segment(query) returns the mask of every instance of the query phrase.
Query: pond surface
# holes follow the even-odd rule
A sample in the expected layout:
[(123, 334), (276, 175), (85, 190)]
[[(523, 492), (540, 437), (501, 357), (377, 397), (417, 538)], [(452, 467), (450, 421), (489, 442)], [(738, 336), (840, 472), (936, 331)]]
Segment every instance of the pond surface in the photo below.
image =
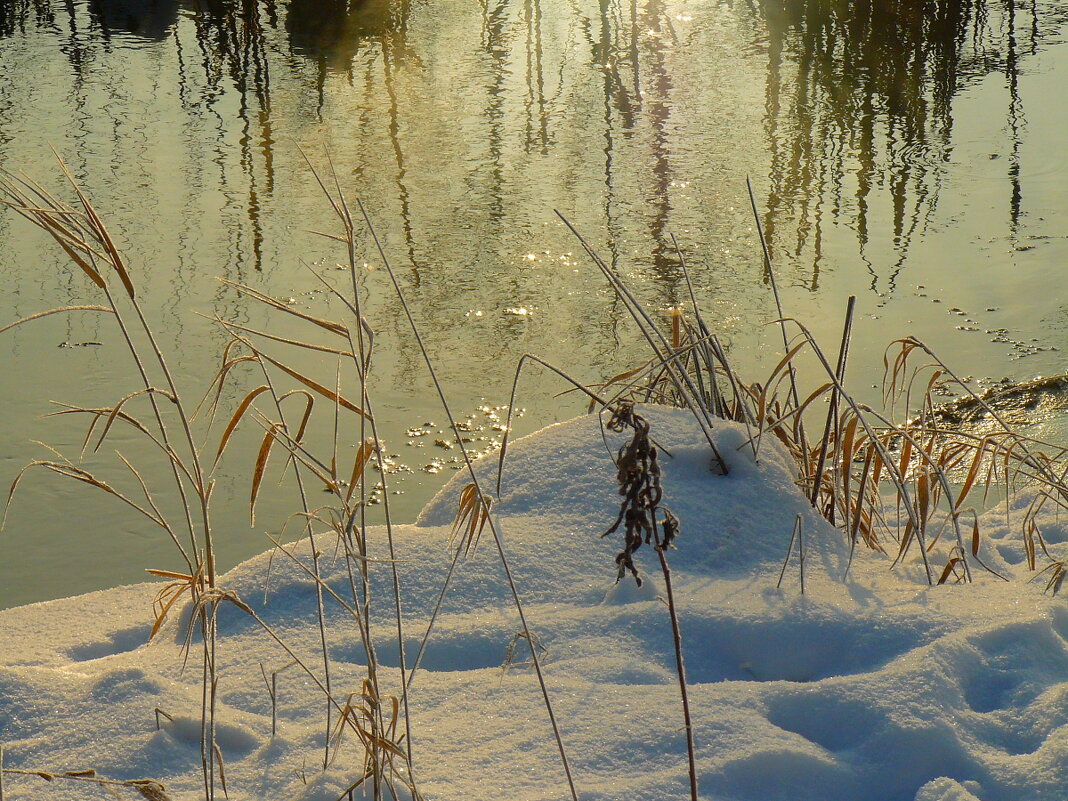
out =
[[(932, 344), (960, 373), (991, 379), (1063, 372), (1068, 336), (1068, 298), (1060, 287), (1068, 252), (1068, 141), (1066, 3), (903, 1), (890, 4), (778, 0), (751, 3), (668, 0), (291, 0), (0, 0), (0, 165), (65, 193), (53, 146), (89, 193), (127, 254), (148, 315), (188, 397), (199, 398), (216, 374), (228, 336), (212, 317), (294, 338), (309, 336), (297, 319), (270, 313), (216, 279), (240, 282), (315, 316), (345, 315), (311, 269), (344, 289), (344, 249), (311, 231), (340, 230), (304, 156), (366, 204), (459, 417), (467, 419), (478, 448), (492, 446), (519, 355), (536, 352), (583, 381), (599, 381), (638, 363), (643, 350), (624, 313), (555, 213), (562, 212), (655, 310), (683, 304), (688, 296), (672, 236), (687, 259), (705, 314), (754, 380), (778, 359), (781, 347), (745, 183), (750, 176), (786, 307), (834, 350), (847, 295), (859, 296), (850, 375), (857, 392), (877, 397), (884, 348), (892, 338), (913, 333)], [(21, 484), (0, 539), (0, 608), (143, 579), (145, 567), (180, 568), (172, 543), (107, 497), (39, 472)], [(7, 485), (30, 459), (52, 457), (35, 439), (77, 457), (85, 423), (42, 416), (54, 401), (104, 407), (137, 387), (128, 355), (110, 319), (74, 314), (54, 316), (0, 335), (4, 403), (0, 439), (0, 483)], [(394, 518), (408, 521), (455, 467), (456, 453), (434, 443), (446, 423), (377, 253), (362, 230), (356, 255), (367, 316), (376, 333), (373, 391), (380, 432), (399, 465), (389, 482)], [(0, 325), (57, 305), (98, 303), (85, 276), (72, 274), (54, 243), (12, 213), (0, 213)], [(249, 482), (262, 433), (245, 424), (223, 462), (213, 500), (221, 567), (265, 549), (297, 506), (276, 471), (268, 473), (254, 529), (248, 519)], [(557, 379), (532, 372), (520, 395), (519, 433), (580, 412), (584, 405)], [(139, 465), (150, 482), (167, 478), (138, 439), (117, 429), (89, 466), (118, 483), (115, 449)], [(336, 364), (296, 354), (280, 344), (266, 348), (333, 386)], [(226, 415), (256, 380), (238, 369), (222, 392)], [(1068, 442), (1063, 423), (1053, 418), (1042, 433)], [(357, 437), (349, 425), (342, 443), (351, 457)]]

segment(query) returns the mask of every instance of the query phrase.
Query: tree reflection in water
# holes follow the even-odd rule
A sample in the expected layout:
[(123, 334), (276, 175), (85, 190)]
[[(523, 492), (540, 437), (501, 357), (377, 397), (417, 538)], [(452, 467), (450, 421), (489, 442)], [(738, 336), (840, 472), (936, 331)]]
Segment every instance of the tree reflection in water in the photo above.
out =
[(178, 17), (178, 0), (89, 0), (88, 6), (91, 14), (101, 29), (105, 36), (115, 33), (124, 33), (148, 40), (161, 41), (172, 31)]
[[(794, 280), (817, 290), (829, 224), (852, 228), (876, 292), (890, 294), (916, 236), (925, 230), (937, 205), (944, 163), (952, 158), (953, 98), (974, 79), (998, 72), (1007, 77), (1006, 128), (1010, 139), (1008, 221), (1015, 232), (1021, 212), (1020, 146), (1024, 112), (1018, 90), (1019, 59), (1065, 16), (1063, 11), (1007, 0), (765, 0), (737, 8), (738, 19), (750, 24), (767, 59), (764, 124), (768, 163), (763, 220), (772, 250), (796, 269)], [(250, 240), (246, 244), (258, 269), (263, 261), (262, 207), (274, 185), (271, 68), (281, 68), (269, 45), (283, 29), (290, 52), (313, 65), (318, 111), (322, 115), (331, 73), (354, 75), (369, 51), (379, 58), (375, 83), (384, 94), (408, 254), (418, 261), (401, 116), (405, 103), (394, 82), (397, 66), (420, 61), (408, 40), (411, 0), (88, 0), (89, 22), (104, 38), (119, 35), (160, 43), (176, 32), (180, 13), (191, 19), (210, 106), (227, 91), (237, 91)], [(560, 59), (560, 43), (545, 40), (547, 18), (573, 15), (602, 74), (606, 224), (614, 231), (614, 144), (644, 125), (648, 142), (646, 170), (647, 227), (656, 274), (675, 272), (677, 262), (668, 232), (672, 224), (673, 143), (668, 124), (676, 79), (666, 54), (676, 42), (669, 0), (599, 0), (595, 3), (546, 4), (545, 0), (483, 2), (483, 45), (489, 70), (482, 109), (490, 155), (499, 159), (487, 176), (488, 216), (499, 224), (507, 217), (502, 166), (507, 96), (518, 90), (505, 80), (521, 64), (525, 115), (522, 132), (525, 153), (548, 155), (557, 144), (549, 121), (554, 99), (547, 91), (547, 63)], [(0, 38), (34, 27), (71, 31), (66, 50), (76, 73), (88, 67), (93, 45), (73, 4), (42, 0), (0, 2)]]
[[(800, 269), (811, 268), (808, 277), (796, 276), (814, 290), (818, 288), (826, 227), (830, 223), (853, 227), (875, 291), (890, 294), (914, 240), (927, 227), (938, 200), (943, 165), (952, 157), (953, 99), (964, 86), (987, 74), (1004, 72), (1009, 90), (1005, 109), (1012, 150), (1010, 225), (1016, 227), (1020, 212), (1019, 154), (1022, 105), (1017, 91), (1019, 51), (1036, 49), (1039, 32), (1039, 10), (1030, 4), (1022, 12), (1014, 1), (938, 0), (859, 0), (765, 0), (760, 7), (768, 57), (765, 128), (770, 160), (764, 224), (772, 247)], [(870, 244), (895, 253), (889, 272), (882, 272), (867, 258)], [(889, 240), (873, 243), (873, 236)]]
[(0, 4), (0, 37), (12, 36), (17, 32), (25, 32), (28, 25), (34, 25), (42, 27), (54, 24), (55, 20), (51, 0), (7, 0)]

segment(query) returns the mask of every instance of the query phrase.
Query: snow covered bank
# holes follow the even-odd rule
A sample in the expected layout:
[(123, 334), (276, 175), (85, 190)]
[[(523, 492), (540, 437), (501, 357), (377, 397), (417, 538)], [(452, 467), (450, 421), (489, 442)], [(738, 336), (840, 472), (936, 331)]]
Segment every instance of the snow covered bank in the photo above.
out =
[[(977, 570), (975, 585), (928, 588), (913, 565), (890, 571), (887, 558), (861, 552), (845, 582), (846, 538), (809, 510), (784, 459), (767, 440), (755, 465), (740, 427), (721, 423), (718, 444), (732, 467), (728, 477), (712, 475), (700, 435), (685, 412), (650, 408), (652, 435), (673, 457), (663, 459), (665, 501), (683, 522), (677, 551), (670, 552), (691, 688), (702, 796), (723, 801), (1063, 801), (1068, 778), (1068, 608), (1021, 574), (1008, 584)], [(654, 554), (643, 547), (637, 560), (649, 582), (639, 590), (630, 579), (613, 586), (619, 537), (597, 538), (619, 510), (613, 468), (595, 418), (584, 416), (514, 443), (495, 511), (543, 661), (581, 799), (657, 801), (687, 797), (685, 746), (667, 611), (658, 598)], [(110, 779), (155, 778), (177, 799), (198, 798), (200, 673), (194, 663), (182, 673), (180, 618), (147, 644), (155, 585), (145, 584), (0, 612), (0, 736), (6, 767), (53, 770), (93, 768)], [(473, 557), (460, 564), (411, 690), (414, 762), (418, 786), (430, 801), (565, 799), (568, 793), (537, 685), (525, 662), (518, 621), (488, 532)], [(324, 705), (313, 684), (294, 667), (278, 675), (278, 733), (271, 735), (271, 702), (261, 674), (283, 669), (290, 659), (242, 613), (225, 606), (220, 615), (220, 741), (231, 799), (333, 800), (361, 774), (362, 753), (351, 740), (323, 771)], [(219, 583), (251, 605), (309, 665), (321, 667), (314, 591), (302, 568), (276, 555), (269, 575), (267, 553), (233, 569)], [(446, 543), (464, 476), (458, 476), (427, 507), (416, 524), (396, 527), (408, 655), (414, 656), (450, 561)], [(358, 690), (365, 656), (351, 618), (331, 602), (329, 631), (334, 687)], [(396, 693), (398, 657), (387, 568), (374, 565), (377, 640), (386, 689)], [(6, 800), (105, 798), (104, 790), (78, 783), (8, 775)], [(790, 566), (782, 591), (774, 588), (797, 513), (803, 515), (807, 547), (805, 596), (799, 595), (796, 564)], [(984, 558), (1011, 575), (1022, 561), (1022, 548), (994, 537), (986, 540)], [(331, 584), (346, 592), (345, 565), (328, 561)], [(1049, 540), (1065, 539), (1068, 531), (1050, 517), (1043, 530)], [(373, 556), (385, 556), (384, 532), (376, 532)], [(156, 731), (156, 707), (167, 713)], [(293, 548), (307, 560), (307, 542)], [(480, 463), (488, 478), (496, 464)]]

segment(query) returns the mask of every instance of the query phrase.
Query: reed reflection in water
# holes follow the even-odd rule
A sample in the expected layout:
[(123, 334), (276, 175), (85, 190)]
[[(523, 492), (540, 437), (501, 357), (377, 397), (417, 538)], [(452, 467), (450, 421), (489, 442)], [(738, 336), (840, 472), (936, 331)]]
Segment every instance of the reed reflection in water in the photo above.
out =
[[(1019, 58), (1062, 22), (1064, 11), (1006, 0), (926, 0), (839, 2), (832, 0), (766, 0), (753, 10), (754, 35), (766, 55), (764, 131), (767, 159), (764, 225), (773, 249), (800, 270), (796, 279), (817, 290), (828, 224), (852, 227), (874, 291), (890, 293), (918, 234), (927, 228), (938, 202), (942, 166), (951, 156), (952, 102), (961, 89), (987, 73), (1004, 72), (1008, 86), (1004, 117), (1013, 144), (1007, 212), (1011, 225), (1017, 225), (1023, 200), (1018, 157), (1024, 109), (1017, 91)], [(200, 76), (194, 80), (192, 55), (182, 44), (181, 82), (192, 113), (205, 106), (218, 112), (222, 97), (236, 91), (241, 167), (245, 185), (243, 237), (233, 254), (249, 253), (253, 269), (264, 269), (263, 207), (274, 191), (276, 138), (271, 71), (294, 69), (268, 54), (283, 26), (289, 52), (311, 64), (316, 116), (323, 120), (330, 75), (343, 75), (355, 86), (359, 70), (380, 54), (377, 80), (363, 74), (364, 85), (386, 102), (365, 96), (365, 103), (385, 107), (408, 257), (418, 257), (404, 129), (422, 121), (402, 118), (412, 105), (395, 79), (398, 67), (422, 64), (418, 49), (408, 44), (411, 0), (148, 0), (87, 0), (90, 20), (103, 36), (126, 35), (159, 42), (177, 33), (180, 10), (193, 21)], [(584, 38), (603, 93), (605, 174), (604, 223), (612, 229), (614, 149), (644, 121), (649, 133), (643, 200), (651, 207), (647, 226), (655, 273), (671, 273), (679, 263), (666, 233), (672, 216), (672, 180), (692, 177), (678, 174), (669, 128), (679, 70), (668, 63), (680, 40), (675, 18), (685, 6), (665, 0), (598, 0), (596, 8), (553, 3), (547, 15), (543, 0), (483, 2), (481, 45), (490, 68), (481, 113), (488, 122), (490, 218), (506, 217), (501, 190), (507, 156), (501, 142), (511, 133), (501, 113), (523, 92), (522, 134), (527, 155), (556, 153), (558, 122), (550, 123), (565, 90), (562, 54), (577, 34)], [(76, 29), (74, 6), (35, 0), (18, 0), (0, 5), (0, 37), (31, 26)], [(876, 267), (870, 252), (872, 244), (894, 254), (892, 267)], [(85, 53), (70, 58), (76, 71), (93, 68)], [(505, 80), (519, 69), (523, 74), (523, 87)], [(708, 73), (687, 78), (716, 80)]]
[(163, 40), (172, 30), (178, 19), (178, 3), (173, 0), (89, 0), (89, 9), (105, 36), (115, 32), (120, 32), (150, 40)]
[[(1019, 225), (1023, 190), (1019, 169), (1023, 107), (1019, 89), (1019, 56), (1036, 51), (1042, 36), (1055, 34), (1064, 22), (1064, 10), (1004, 0), (906, 0), (902, 2), (814, 0), (765, 0), (759, 8), (766, 32), (767, 67), (765, 132), (770, 158), (764, 224), (773, 247), (798, 270), (797, 279), (818, 290), (827, 225), (852, 227), (874, 291), (891, 294), (915, 240), (926, 230), (937, 207), (944, 164), (952, 158), (953, 101), (962, 89), (989, 74), (1005, 74), (1006, 94), (1003, 112), (1011, 149), (1005, 215), (1013, 230)], [(881, 251), (892, 254), (888, 269), (876, 265)]]

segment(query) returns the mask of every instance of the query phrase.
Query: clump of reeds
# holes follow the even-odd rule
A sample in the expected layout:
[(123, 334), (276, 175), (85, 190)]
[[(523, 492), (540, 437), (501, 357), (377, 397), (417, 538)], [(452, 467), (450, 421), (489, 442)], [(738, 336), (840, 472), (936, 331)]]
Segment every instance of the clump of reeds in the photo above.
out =
[[(209, 507), (212, 482), (192, 430), (192, 417), (142, 307), (133, 273), (94, 206), (60, 159), (60, 167), (76, 198), (75, 204), (66, 203), (29, 178), (0, 172), (0, 202), (50, 235), (78, 270), (93, 284), (105, 302), (101, 305), (68, 306), (43, 311), (6, 326), (4, 330), (53, 314), (85, 311), (108, 314), (115, 320), (128, 351), (139, 388), (104, 409), (65, 404), (56, 414), (84, 416), (90, 419), (82, 452), (95, 440), (94, 450), (99, 450), (116, 424), (128, 427), (162, 455), (172, 478), (171, 490), (179, 500), (181, 523), (173, 522), (164, 514), (138, 468), (118, 452), (118, 458), (131, 475), (141, 501), (55, 451), (55, 458), (35, 460), (16, 476), (7, 496), (9, 501), (25, 471), (39, 467), (101, 490), (125, 504), (168, 535), (188, 569), (172, 576), (191, 596), (198, 612), (189, 622), (200, 629), (202, 646), (201, 663), (203, 675), (201, 753), (206, 799), (214, 801), (218, 749), (215, 737), (217, 682), (215, 609), (210, 600), (216, 585), (215, 549)], [(135, 412), (138, 404), (148, 404), (148, 414)]]
[[(1049, 505), (1068, 508), (1067, 451), (1021, 434), (1010, 425), (996, 407), (955, 374), (927, 345), (910, 336), (893, 341), (884, 355), (884, 411), (858, 401), (847, 388), (846, 374), (855, 298), (849, 298), (837, 359), (832, 361), (804, 324), (783, 314), (770, 259), (757, 219), (766, 274), (774, 294), (784, 355), (763, 381), (748, 380), (737, 371), (703, 318), (681, 249), (675, 246), (692, 307), (668, 309), (668, 331), (661, 331), (650, 312), (568, 223), (626, 308), (650, 350), (648, 361), (585, 390), (591, 398), (590, 409), (599, 406), (612, 412), (623, 402), (656, 402), (690, 409), (711, 444), (710, 431), (718, 417), (746, 425), (751, 455), (758, 459), (763, 438), (771, 435), (795, 461), (798, 485), (816, 510), (848, 536), (851, 549), (860, 546), (892, 555), (895, 565), (918, 553), (925, 580), (931, 584), (972, 581), (973, 568), (999, 576), (982, 558), (983, 535), (977, 516), (993, 493), (1010, 493), (1025, 483), (1036, 487), (1033, 500), (1016, 524), (1030, 570), (1039, 571), (1039, 556), (1049, 558), (1050, 592), (1060, 588), (1062, 571), (1041, 531), (1038, 514)], [(948, 396), (983, 412), (989, 420), (982, 431), (962, 425), (940, 411), (939, 400)], [(709, 450), (714, 471), (725, 472), (723, 460), (714, 448)], [(950, 547), (936, 552), (936, 546), (946, 539)]]
[[(377, 558), (371, 551), (367, 510), (372, 495), (381, 498), (388, 553), (378, 558), (389, 564), (397, 643), (405, 642), (402, 602), (389, 499), (386, 459), (368, 386), (374, 343), (357, 277), (356, 224), (332, 169), (329, 184), (312, 170), (342, 227), (342, 233), (325, 235), (343, 244), (347, 256), (348, 288), (341, 290), (313, 271), (326, 290), (342, 303), (347, 317), (335, 320), (315, 317), (243, 284), (230, 283), (237, 292), (275, 312), (294, 317), (307, 325), (307, 334), (299, 338), (285, 337), (220, 319), (215, 320), (230, 336), (208, 408), (214, 418), (223, 385), (238, 365), (252, 364), (260, 379), (237, 406), (220, 437), (216, 458), (222, 455), (239, 425), (247, 419), (264, 433), (253, 470), (249, 506), (253, 516), (259, 489), (274, 453), (293, 473), (302, 505), (298, 514), (312, 550), (310, 569), (278, 543), (278, 547), (310, 576), (316, 591), (321, 646), (322, 688), (326, 701), (324, 767), (335, 759), (347, 733), (364, 749), (363, 775), (347, 792), (367, 783), (375, 799), (396, 795), (400, 786), (415, 799), (421, 798), (414, 779), (408, 699), (408, 669), (404, 647), (399, 647), (400, 696), (384, 693), (372, 628), (375, 606), (371, 591), (371, 569)], [(323, 619), (323, 601), (326, 594), (343, 607), (352, 619), (366, 657), (367, 674), (358, 691), (341, 697), (332, 686), (330, 648)], [(348, 578), (347, 597), (343, 597), (321, 579), (319, 566), (320, 544), (325, 534), (344, 559)], [(333, 379), (317, 379), (296, 368), (280, 350), (329, 355), (336, 361)], [(341, 455), (345, 430), (341, 415), (355, 417), (358, 446), (350, 462)], [(329, 445), (319, 453), (310, 444), (309, 429), (320, 416), (329, 430)], [(326, 490), (331, 500), (311, 507), (308, 483)], [(289, 398), (300, 398), (299, 423), (290, 419), (286, 413)], [(370, 481), (368, 467), (377, 466), (378, 482)], [(328, 403), (325, 414), (316, 414), (316, 402)], [(296, 385), (285, 391), (282, 380)]]
[[(420, 797), (412, 776), (406, 692), (398, 699), (381, 692), (372, 633), (367, 525), (364, 515), (367, 497), (366, 466), (375, 458), (381, 469), (383, 458), (366, 383), (373, 337), (363, 315), (355, 275), (353, 224), (342, 199), (328, 195), (345, 226), (344, 235), (333, 237), (348, 244), (353, 290), (349, 297), (331, 287), (352, 314), (351, 322), (323, 321), (243, 285), (231, 285), (239, 292), (275, 310), (295, 315), (320, 331), (328, 332), (340, 344), (323, 346), (218, 320), (231, 337), (206, 408), (214, 418), (224, 382), (238, 365), (253, 366), (260, 374), (262, 382), (246, 393), (218, 439), (210, 466), (200, 455), (206, 449), (194, 434), (194, 419), (156, 341), (152, 326), (142, 309), (133, 274), (89, 199), (64, 166), (63, 171), (77, 198), (77, 207), (67, 204), (27, 177), (0, 173), (0, 201), (48, 233), (103, 296), (105, 304), (69, 306), (40, 312), (4, 327), (1, 331), (56, 313), (89, 312), (109, 314), (117, 321), (142, 388), (101, 409), (65, 404), (57, 414), (89, 417), (85, 447), (100, 448), (116, 425), (128, 426), (147, 440), (169, 465), (184, 524), (172, 524), (156, 501), (156, 491), (132, 462), (117, 454), (144, 500), (111, 484), (55, 451), (55, 458), (34, 461), (17, 476), (9, 492), (9, 501), (26, 470), (42, 468), (107, 492), (167, 533), (185, 564), (185, 570), (151, 569), (150, 574), (167, 581), (154, 600), (153, 637), (179, 602), (187, 598), (192, 606), (184, 646), (187, 659), (196, 628), (202, 645), (201, 749), (205, 800), (214, 801), (217, 783), (226, 791), (223, 756), (215, 737), (216, 698), (223, 667), (216, 660), (217, 617), (220, 606), (228, 603), (252, 617), (324, 694), (324, 767), (336, 758), (345, 731), (353, 732), (364, 751), (364, 771), (357, 784), (371, 783), (375, 800), (397, 795), (400, 784), (415, 800)], [(262, 430), (262, 440), (251, 473), (249, 508), (251, 517), (273, 452), (281, 452), (299, 492), (304, 533), (310, 540), (312, 567), (307, 569), (316, 592), (321, 649), (319, 670), (312, 667), (312, 657), (295, 653), (244, 600), (218, 584), (209, 503), (215, 469), (241, 422), (247, 419)], [(324, 619), (324, 594), (329, 594), (351, 615), (367, 654), (367, 677), (359, 693), (343, 696), (332, 685), (330, 650)], [(350, 598), (345, 600), (320, 579), (316, 524), (333, 533), (349, 564)], [(270, 343), (333, 354), (339, 363), (333, 389), (287, 364), (287, 359), (269, 352)], [(315, 454), (305, 441), (317, 398), (329, 402), (333, 436), (330, 454)], [(352, 413), (360, 422), (360, 445), (348, 467), (338, 457), (339, 416)], [(312, 480), (332, 492), (334, 504), (310, 508), (307, 483)], [(359, 404), (350, 401), (341, 388), (343, 363), (353, 366)], [(403, 643), (400, 594), (393, 567), (398, 638)], [(395, 563), (387, 498), (385, 494), (390, 565)], [(135, 412), (137, 402), (149, 405), (148, 418)], [(301, 404), (292, 420), (288, 411), (293, 402)], [(297, 384), (292, 389), (281, 386), (282, 380)], [(397, 711), (403, 707), (403, 732)], [(286, 551), (303, 568), (296, 554)]]
[[(345, 321), (317, 318), (243, 284), (229, 283), (233, 290), (277, 313), (296, 317), (327, 342), (310, 337), (294, 338), (220, 319), (215, 321), (231, 336), (212, 387), (196, 413), (188, 413), (141, 307), (129, 269), (87, 197), (64, 168), (81, 208), (66, 205), (27, 177), (0, 175), (0, 200), (52, 236), (74, 264), (105, 295), (107, 305), (70, 306), (34, 314), (1, 330), (57, 313), (88, 311), (115, 315), (144, 387), (105, 409), (64, 406), (59, 413), (89, 415), (88, 447), (96, 432), (98, 449), (116, 423), (131, 426), (161, 451), (171, 468), (188, 532), (188, 546), (157, 505), (152, 490), (133, 464), (119, 455), (146, 499), (143, 504), (63, 456), (32, 463), (113, 495), (169, 533), (187, 569), (149, 571), (166, 582), (154, 600), (153, 636), (179, 602), (188, 597), (192, 612), (183, 645), (187, 659), (197, 627), (203, 643), (201, 745), (205, 800), (214, 801), (218, 782), (226, 792), (222, 755), (215, 738), (216, 697), (222, 668), (216, 660), (217, 614), (227, 604), (250, 616), (324, 695), (324, 768), (335, 760), (348, 732), (363, 748), (363, 772), (344, 795), (369, 784), (375, 800), (402, 795), (420, 799), (414, 776), (407, 692), (416, 668), (406, 665), (401, 597), (388, 501), (385, 462), (368, 384), (374, 336), (366, 321), (357, 279), (357, 226), (331, 165), (328, 182), (312, 170), (342, 227), (342, 233), (325, 235), (346, 247), (350, 288), (342, 291), (314, 273), (350, 315)], [(213, 473), (243, 421), (258, 427), (262, 437), (250, 478), (249, 511), (253, 520), (262, 483), (272, 461), (281, 460), (294, 479), (300, 499), (299, 519), (311, 548), (311, 566), (279, 542), (277, 548), (307, 574), (316, 592), (320, 639), (319, 668), (312, 655), (296, 653), (241, 597), (217, 583), (209, 504)], [(373, 493), (383, 500), (389, 566), (392, 576), (402, 691), (398, 698), (382, 691), (372, 631), (371, 564), (366, 508)], [(431, 362), (422, 350), (472, 481), (462, 500), (454, 532), (463, 535), (454, 552), (453, 568), (489, 528), (528, 642), (538, 642), (526, 621), (523, 605), (493, 516)], [(326, 595), (350, 614), (367, 657), (367, 674), (358, 691), (344, 696), (334, 687), (324, 609)], [(206, 449), (193, 435), (194, 418), (202, 409), (211, 422), (217, 415), (223, 388), (239, 366), (253, 368), (260, 378), (236, 406), (213, 447), (214, 457), (209, 467), (199, 454)], [(348, 567), (348, 599), (325, 582), (320, 573), (318, 541), (325, 533), (334, 540)], [(578, 797), (536, 648), (532, 647), (532, 659), (572, 800)], [(333, 379), (317, 379), (294, 367), (286, 349), (333, 356), (337, 364)], [(366, 232), (377, 247), (421, 349), (423, 343), (392, 269), (363, 206), (358, 204)], [(343, 415), (355, 415), (361, 443), (348, 466), (339, 456)], [(333, 433), (325, 454), (310, 446), (309, 427), (324, 416)], [(153, 426), (129, 410), (136, 399), (151, 405)], [(331, 502), (311, 506), (309, 484), (329, 491)], [(367, 465), (377, 463), (379, 478), (376, 487), (368, 486)], [(182, 432), (182, 448), (175, 448), (169, 431), (176, 424)], [(163, 374), (162, 390), (149, 375), (152, 364)], [(329, 412), (316, 415), (316, 404), (326, 401)], [(267, 685), (274, 706), (277, 689), (273, 681)], [(431, 636), (436, 608), (421, 645)], [(123, 287), (121, 297), (112, 291), (113, 279)], [(447, 578), (438, 602), (449, 588)]]

